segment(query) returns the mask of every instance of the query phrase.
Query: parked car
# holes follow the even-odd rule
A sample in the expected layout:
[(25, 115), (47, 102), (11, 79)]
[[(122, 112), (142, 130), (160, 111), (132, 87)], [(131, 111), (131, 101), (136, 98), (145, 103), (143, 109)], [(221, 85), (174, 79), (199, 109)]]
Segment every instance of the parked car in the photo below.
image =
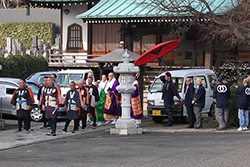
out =
[(43, 77), (48, 76), (46, 77), (50, 77), (52, 73), (53, 74), (57, 74), (57, 71), (45, 71), (43, 72), (39, 72), (31, 74), (30, 76), (26, 78), (26, 81), (30, 81), (35, 82), (41, 85), (42, 87), (43, 83)]
[(71, 81), (75, 81), (73, 82), (78, 83), (79, 80), (82, 79), (86, 80), (89, 72), (93, 73), (94, 72), (90, 69), (81, 69), (77, 70), (71, 69), (67, 69), (69, 70), (63, 70), (58, 72), (57, 74), (57, 78), (56, 80), (58, 84), (59, 84), (61, 89), (61, 93), (62, 97), (66, 97), (65, 96), (68, 90), (70, 90), (70, 86), (69, 86)]
[[(217, 78), (215, 74), (212, 70), (204, 69), (191, 69), (187, 70), (182, 70), (168, 71), (170, 72), (172, 76), (172, 80), (175, 85), (176, 88), (182, 98), (184, 99), (184, 90), (186, 86), (185, 83), (186, 78), (189, 77), (192, 79), (192, 83), (196, 86), (195, 80), (198, 78), (202, 78), (202, 85), (205, 87), (206, 91), (206, 97), (205, 106), (202, 111), (202, 113), (208, 113), (208, 116), (213, 117), (215, 112), (213, 97), (213, 90), (215, 86), (218, 82)], [(167, 114), (164, 107), (164, 101), (161, 99), (162, 95), (163, 83), (160, 79), (160, 75), (161, 76), (166, 74), (164, 72), (157, 77), (149, 88), (149, 91), (147, 99), (147, 104), (148, 104), (147, 108), (148, 116), (152, 117), (152, 120), (157, 123), (161, 123), (166, 117), (167, 119)], [(172, 107), (173, 109), (173, 118), (184, 118), (184, 120), (187, 116), (187, 113), (186, 108), (187, 107), (183, 106), (183, 102), (180, 102), (178, 98), (174, 96), (174, 103)]]
[[(13, 115), (16, 116), (16, 111), (12, 109), (12, 106), (9, 102), (14, 92), (18, 87), (18, 83), (20, 79), (14, 78), (0, 78), (0, 84), (5, 86), (6, 88), (6, 97), (2, 99), (2, 110), (3, 114)], [(43, 115), (41, 110), (38, 106), (37, 96), (38, 94), (39, 88), (42, 87), (38, 84), (34, 82), (30, 81), (26, 81), (27, 84), (26, 85), (32, 89), (33, 93), (34, 94), (35, 102), (32, 106), (32, 108), (30, 114), (31, 119), (35, 121), (39, 121), (43, 119)], [(63, 107), (60, 107), (58, 111), (58, 118), (65, 118), (66, 114), (65, 109), (64, 111)]]

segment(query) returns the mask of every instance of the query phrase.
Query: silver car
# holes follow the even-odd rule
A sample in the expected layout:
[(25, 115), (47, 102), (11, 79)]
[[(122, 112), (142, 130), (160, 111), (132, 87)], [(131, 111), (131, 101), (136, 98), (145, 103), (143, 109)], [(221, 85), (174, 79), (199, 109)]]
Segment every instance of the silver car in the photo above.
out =
[[(18, 83), (20, 79), (14, 78), (0, 78), (0, 85), (4, 85), (6, 88), (6, 97), (4, 98), (2, 98), (2, 103), (0, 107), (2, 107), (2, 113), (5, 114), (12, 115), (16, 116), (16, 111), (12, 109), (12, 105), (9, 102), (14, 92), (18, 87)], [(32, 89), (33, 95), (34, 93), (35, 102), (32, 106), (32, 108), (30, 114), (31, 119), (35, 121), (39, 121), (43, 119), (43, 115), (41, 110), (38, 106), (38, 104), (37, 97), (39, 89), (41, 86), (39, 84), (29, 81), (28, 80), (26, 85)]]
[(30, 76), (26, 78), (26, 81), (29, 81), (37, 83), (41, 85), (42, 87), (43, 85), (43, 79), (45, 76), (50, 77), (52, 73), (53, 74), (57, 74), (59, 72), (55, 71), (42, 71), (44, 72), (39, 72), (31, 74)]

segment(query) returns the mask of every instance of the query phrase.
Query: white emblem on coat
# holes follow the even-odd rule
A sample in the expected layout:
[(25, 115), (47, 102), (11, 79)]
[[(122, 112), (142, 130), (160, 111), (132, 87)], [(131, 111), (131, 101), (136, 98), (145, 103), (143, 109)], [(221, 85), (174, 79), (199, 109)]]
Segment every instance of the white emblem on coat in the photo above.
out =
[(68, 101), (68, 109), (70, 110), (74, 110), (75, 112), (76, 108), (76, 103), (73, 99), (75, 94), (75, 92), (71, 92), (70, 90), (70, 97)]
[(227, 91), (227, 87), (224, 85), (218, 85), (217, 90), (219, 93), (225, 93)]
[(248, 95), (250, 95), (250, 88), (246, 88), (245, 90), (245, 94)]
[(90, 105), (90, 106), (95, 107), (94, 105), (95, 103), (95, 96), (93, 94), (93, 88), (90, 88), (89, 90), (90, 102), (91, 100)]

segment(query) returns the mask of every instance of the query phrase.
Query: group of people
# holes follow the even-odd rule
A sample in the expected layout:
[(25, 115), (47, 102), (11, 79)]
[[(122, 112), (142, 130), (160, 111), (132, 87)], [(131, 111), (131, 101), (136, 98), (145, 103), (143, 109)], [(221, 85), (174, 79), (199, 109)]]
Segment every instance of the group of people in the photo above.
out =
[[(202, 117), (202, 110), (205, 106), (206, 91), (202, 83), (202, 79), (197, 77), (196, 81), (196, 88), (192, 82), (192, 78), (187, 77), (185, 81), (184, 100), (180, 97), (177, 91), (171, 78), (171, 73), (167, 72), (165, 76), (161, 76), (160, 78), (164, 84), (163, 87), (162, 99), (164, 100), (164, 105), (165, 109), (168, 114), (168, 123), (163, 126), (172, 126), (172, 115), (173, 115), (172, 111), (173, 97), (175, 96), (181, 100), (179, 101), (183, 101), (187, 111), (188, 117), (188, 126), (185, 128), (203, 129), (201, 115)], [(215, 100), (219, 125), (219, 126), (215, 129), (219, 131), (228, 129), (229, 102), (230, 94), (230, 87), (226, 83), (225, 78), (220, 78), (218, 83), (214, 88), (213, 93), (213, 97)], [(249, 84), (250, 80), (250, 76), (243, 80), (243, 86), (241, 87), (235, 86), (235, 94), (239, 95), (236, 105), (238, 109), (239, 126), (238, 131), (243, 131), (248, 130), (249, 119), (248, 115), (249, 111), (250, 95), (250, 88)], [(196, 127), (194, 125), (196, 119)]]
[[(52, 136), (56, 136), (57, 120), (57, 110), (59, 109), (59, 105), (64, 105), (64, 108), (67, 113), (65, 125), (61, 132), (66, 132), (71, 121), (74, 120), (74, 128), (71, 130), (73, 134), (81, 128), (83, 132), (87, 125), (88, 117), (91, 121), (90, 125), (92, 125), (94, 130), (98, 126), (100, 126), (104, 118), (107, 124), (115, 124), (117, 119), (122, 115), (121, 106), (121, 94), (116, 90), (119, 83), (115, 78), (114, 73), (108, 73), (108, 80), (106, 75), (102, 75), (102, 79), (99, 81), (94, 81), (93, 77), (93, 73), (89, 73), (85, 82), (82, 78), (76, 83), (72, 80), (70, 84), (70, 88), (62, 102), (60, 87), (56, 82), (56, 75), (54, 74), (49, 77), (43, 77), (43, 84), (38, 93), (39, 106), (42, 110), (44, 115), (44, 124), (42, 128), (47, 128), (52, 130), (46, 135)], [(21, 132), (22, 128), (22, 120), (24, 123), (26, 132), (29, 133), (30, 125), (29, 113), (32, 105), (35, 102), (32, 90), (25, 86), (25, 80), (21, 79), (19, 82), (19, 88), (14, 93), (10, 102), (13, 106), (13, 109), (17, 111), (18, 125), (18, 130), (15, 132)], [(135, 77), (133, 77), (133, 84), (136, 89), (131, 95), (131, 117), (135, 119), (138, 125), (141, 123), (142, 113), (140, 98), (140, 87)], [(80, 127), (80, 120), (82, 120), (82, 124)]]

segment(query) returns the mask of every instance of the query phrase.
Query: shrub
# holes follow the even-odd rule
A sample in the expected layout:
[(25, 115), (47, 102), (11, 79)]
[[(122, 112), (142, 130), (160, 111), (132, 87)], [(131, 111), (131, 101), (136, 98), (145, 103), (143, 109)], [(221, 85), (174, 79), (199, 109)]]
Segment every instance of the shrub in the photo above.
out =
[(38, 56), (38, 57), (27, 55), (29, 54), (25, 54), (23, 55), (10, 55), (6, 58), (5, 58), (2, 56), (0, 56), (0, 64), (2, 65), (2, 69), (0, 72), (0, 76), (3, 77), (21, 78), (25, 78), (29, 76), (31, 74), (37, 72), (44, 71), (48, 71), (49, 69), (48, 65), (46, 61), (43, 56)]
[(236, 104), (238, 99), (238, 95), (235, 94), (235, 87), (236, 85), (240, 87), (244, 86), (243, 85), (243, 83), (239, 83), (241, 84), (234, 84), (232, 85), (230, 91), (231, 89), (231, 93), (229, 101), (229, 115), (228, 124), (233, 126), (237, 126), (239, 125), (238, 112), (238, 107), (237, 109)]

